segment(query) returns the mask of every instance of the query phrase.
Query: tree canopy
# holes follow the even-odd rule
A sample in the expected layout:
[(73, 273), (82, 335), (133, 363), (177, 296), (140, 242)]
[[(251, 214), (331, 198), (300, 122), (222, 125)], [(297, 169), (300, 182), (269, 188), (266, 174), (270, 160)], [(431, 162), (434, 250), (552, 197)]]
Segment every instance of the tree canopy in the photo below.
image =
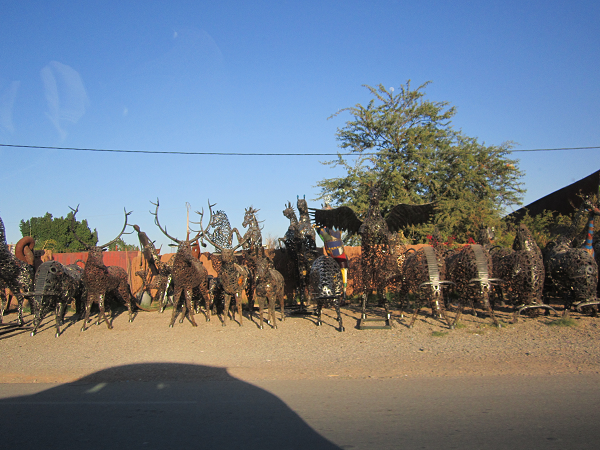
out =
[[(42, 217), (33, 217), (26, 221), (21, 219), (20, 228), (22, 236), (32, 236), (35, 240), (35, 249), (49, 248), (56, 252), (72, 252), (87, 251), (84, 245), (79, 242), (69, 230), (73, 214), (71, 211), (66, 218), (61, 217), (55, 218), (48, 212)], [(75, 221), (75, 234), (87, 244), (94, 247), (98, 241), (97, 230), (91, 231), (86, 220), (84, 219), (80, 221)]]
[(437, 212), (432, 223), (408, 229), (411, 240), (423, 241), (436, 225), (443, 235), (452, 236), (460, 242), (477, 235), (477, 230), (483, 226), (501, 226), (501, 217), (507, 206), (520, 204), (524, 192), (517, 160), (509, 159), (512, 142), (487, 146), (451, 127), (451, 120), (457, 110), (447, 102), (434, 102), (426, 99), (424, 91), (429, 82), (412, 90), (410, 80), (397, 91), (393, 88), (365, 86), (373, 97), (366, 106), (360, 104), (337, 111), (332, 117), (348, 112), (352, 117), (336, 134), (339, 146), (347, 155), (338, 152), (337, 159), (322, 163), (330, 166), (343, 168), (347, 174), (341, 177), (322, 180), (316, 184), (321, 190), (319, 198), (327, 200), (333, 206), (348, 206), (363, 215), (368, 209), (368, 191), (370, 183), (377, 182), (382, 186), (381, 210), (384, 215), (397, 203), (412, 203), (437, 202)]

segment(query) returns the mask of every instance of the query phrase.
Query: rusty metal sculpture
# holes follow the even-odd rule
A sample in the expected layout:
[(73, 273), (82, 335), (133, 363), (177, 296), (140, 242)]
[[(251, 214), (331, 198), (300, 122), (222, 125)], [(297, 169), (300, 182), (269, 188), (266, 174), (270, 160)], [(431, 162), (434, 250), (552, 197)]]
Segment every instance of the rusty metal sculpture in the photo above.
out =
[(479, 244), (468, 244), (457, 250), (448, 254), (445, 259), (448, 279), (454, 283), (454, 291), (459, 297), (459, 308), (453, 323), (456, 323), (459, 319), (465, 304), (469, 303), (475, 314), (475, 302), (481, 303), (496, 326), (500, 326), (492, 307), (490, 298), (493, 294), (493, 289), (501, 283), (500, 279), (493, 277), (493, 261), (490, 252), (490, 229), (485, 228), (480, 231)]
[(246, 294), (248, 302), (248, 306), (249, 314), (252, 314), (254, 306), (254, 298), (257, 263), (257, 259), (263, 250), (262, 243), (262, 236), (260, 223), (256, 217), (256, 213), (260, 210), (250, 207), (245, 209), (245, 214), (242, 226), (248, 228), (243, 237), (241, 237), (237, 229), (234, 228), (238, 238), (238, 242), (246, 242), (242, 247), (242, 254), (243, 264), (248, 270), (250, 274), (246, 288)]
[(514, 315), (513, 322), (517, 321), (520, 314), (525, 310), (542, 309), (553, 310), (553, 308), (543, 302), (543, 292), (545, 277), (544, 263), (542, 253), (528, 228), (525, 224), (518, 224), (512, 250), (508, 252), (504, 249), (492, 248), (490, 252), (492, 257), (495, 276), (502, 281), (499, 286), (503, 303), (514, 306)]
[[(24, 294), (33, 290), (33, 282), (34, 276), (33, 261), (29, 264), (18, 259), (10, 252), (7, 244), (4, 223), (0, 217), (0, 288), (4, 291), (7, 287), (17, 299), (18, 305), (18, 310), (17, 325), (23, 326), (23, 312)], [(5, 304), (0, 298), (0, 323), (2, 323), (4, 311), (8, 304), (8, 297)], [(32, 313), (35, 309), (35, 302), (30, 301), (32, 308)], [(31, 250), (34, 246), (30, 243), (26, 246)]]
[(389, 244), (391, 234), (409, 225), (427, 222), (433, 213), (435, 207), (432, 203), (420, 205), (399, 204), (393, 207), (384, 219), (379, 206), (381, 193), (380, 186), (376, 184), (371, 187), (369, 193), (369, 208), (364, 220), (360, 220), (351, 208), (344, 206), (333, 209), (318, 209), (312, 210), (316, 225), (339, 229), (361, 236), (361, 265), (363, 289), (361, 322), (368, 320), (366, 312), (368, 294), (375, 290), (380, 298), (380, 303), (384, 305), (386, 316), (386, 328), (391, 327), (388, 301), (383, 294), (387, 277), (387, 265), (390, 245)]
[[(243, 326), (242, 305), (242, 293), (246, 288), (250, 274), (247, 268), (236, 263), (235, 251), (248, 242), (245, 239), (238, 243), (235, 247), (231, 248), (224, 247), (211, 237), (215, 234), (210, 232), (210, 226), (213, 222), (212, 206), (209, 200), (208, 205), (210, 214), (208, 227), (205, 230), (202, 225), (202, 219), (205, 211), (197, 212), (200, 216), (200, 230), (199, 234), (220, 253), (220, 265), (218, 268), (217, 286), (214, 288), (218, 291), (222, 291), (224, 299), (224, 307), (222, 325), (226, 325), (232, 298), (234, 299), (238, 312), (240, 318), (239, 325)], [(233, 312), (233, 320), (235, 320), (235, 309)], [(211, 255), (211, 262), (214, 255)]]
[(343, 291), (343, 279), (341, 269), (339, 265), (331, 256), (325, 255), (321, 255), (313, 262), (310, 272), (310, 292), (312, 299), (316, 300), (317, 308), (317, 325), (322, 326), (322, 311), (323, 307), (333, 305), (337, 314), (338, 330), (341, 332), (345, 331), (343, 324), (340, 308)]
[[(159, 253), (154, 244), (148, 237), (146, 233), (142, 231), (138, 225), (133, 225), (134, 230), (137, 232), (139, 241), (142, 249), (142, 253), (147, 263), (150, 270), (150, 275), (144, 270), (135, 273), (142, 278), (143, 285), (142, 292), (150, 292), (151, 289), (156, 289), (156, 295), (152, 300), (157, 302), (159, 307), (158, 310), (162, 314), (167, 303), (167, 292), (172, 280), (172, 269), (173, 261), (172, 257), (168, 262), (163, 262), (160, 257)], [(148, 275), (151, 277), (148, 282)]]
[(133, 322), (133, 305), (139, 307), (136, 303), (128, 283), (127, 272), (123, 268), (116, 266), (106, 266), (103, 261), (103, 251), (123, 235), (127, 226), (128, 216), (132, 213), (125, 210), (125, 222), (121, 231), (117, 237), (105, 244), (97, 246), (91, 246), (78, 237), (75, 231), (75, 216), (78, 212), (78, 208), (72, 209), (70, 233), (87, 249), (88, 254), (82, 278), (87, 292), (85, 307), (85, 316), (81, 331), (84, 331), (89, 320), (92, 304), (98, 302), (99, 312), (96, 324), (100, 324), (100, 320), (105, 320), (109, 330), (113, 328), (110, 320), (111, 312), (108, 319), (105, 314), (107, 295), (113, 295), (126, 304), (129, 315), (129, 322)]
[(437, 318), (442, 317), (450, 328), (454, 328), (455, 322), (451, 320), (445, 308), (444, 288), (452, 283), (447, 279), (445, 258), (441, 254), (441, 249), (427, 244), (416, 251), (410, 250), (405, 253), (401, 271), (402, 275), (401, 293), (404, 298), (412, 295), (416, 303), (408, 327), (412, 328), (419, 313), (425, 304), (430, 304), (433, 316)]
[(155, 215), (155, 223), (164, 235), (179, 245), (173, 260), (172, 266), (170, 272), (172, 279), (174, 294), (173, 312), (169, 327), (173, 327), (179, 311), (179, 301), (183, 293), (185, 299), (182, 303), (182, 316), (179, 323), (182, 323), (187, 313), (189, 319), (193, 326), (197, 326), (194, 316), (193, 292), (194, 288), (198, 288), (205, 301), (205, 308), (206, 320), (210, 322), (211, 310), (211, 299), (208, 288), (208, 272), (201, 262), (193, 255), (191, 246), (203, 236), (199, 231), (193, 239), (189, 239), (189, 230), (185, 240), (180, 240), (169, 235), (166, 229), (161, 226), (158, 218), (159, 200), (157, 199), (155, 212), (151, 214)]
[(284, 298), (284, 279), (282, 274), (274, 268), (273, 263), (265, 254), (264, 248), (261, 248), (257, 257), (254, 275), (255, 297), (259, 305), (260, 329), (263, 329), (263, 309), (268, 301), (268, 322), (273, 328), (277, 328), (277, 323), (275, 313), (275, 305), (278, 300), (281, 312), (281, 321), (285, 321)]
[(596, 314), (596, 308), (599, 303), (597, 298), (598, 278), (598, 266), (592, 253), (584, 248), (573, 248), (573, 242), (581, 231), (579, 223), (581, 218), (586, 217), (587, 221), (586, 226), (587, 233), (593, 233), (593, 224), (594, 218), (600, 216), (600, 208), (589, 199), (584, 199), (574, 218), (568, 231), (557, 240), (556, 244), (547, 245), (544, 257), (546, 270), (547, 288), (556, 294), (562, 296), (564, 301), (564, 314), (568, 314), (569, 310), (574, 306), (579, 310), (584, 307), (592, 307), (593, 313)]
[(310, 303), (310, 295), (308, 295), (310, 268), (315, 259), (323, 254), (317, 250), (315, 238), (316, 234), (314, 229), (310, 221), (309, 209), (305, 198), (297, 197), (297, 206), (300, 218), (296, 218), (296, 214), (290, 202), (287, 207), (283, 212), (284, 216), (290, 219), (290, 225), (285, 235), (284, 240), (285, 248), (293, 265), (295, 292), (300, 299), (301, 311), (305, 311), (306, 306)]
[(60, 327), (63, 324), (67, 305), (72, 302), (75, 302), (76, 314), (80, 315), (84, 308), (86, 293), (83, 277), (84, 269), (76, 264), (64, 265), (56, 261), (48, 261), (41, 264), (36, 272), (35, 279), (35, 289), (33, 293), (36, 305), (37, 305), (31, 336), (34, 336), (46, 314), (53, 308), (55, 313), (55, 326), (56, 330), (55, 337), (59, 337), (61, 333)]

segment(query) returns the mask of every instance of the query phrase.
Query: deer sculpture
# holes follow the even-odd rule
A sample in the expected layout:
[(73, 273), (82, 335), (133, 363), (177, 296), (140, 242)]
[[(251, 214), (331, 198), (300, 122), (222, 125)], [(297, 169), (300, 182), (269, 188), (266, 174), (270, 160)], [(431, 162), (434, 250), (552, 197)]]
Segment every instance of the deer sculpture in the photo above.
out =
[[(33, 266), (33, 259), (30, 264), (17, 259), (9, 250), (6, 239), (4, 223), (0, 217), (0, 287), (3, 295), (7, 287), (17, 299), (18, 305), (18, 312), (17, 323), (19, 327), (23, 325), (23, 313), (24, 293), (32, 292), (34, 275)], [(4, 311), (8, 304), (10, 297), (6, 297), (6, 303), (0, 299), (0, 323), (2, 323)], [(32, 313), (36, 305), (32, 300)]]
[(585, 218), (587, 223), (585, 229), (591, 240), (593, 236), (593, 226), (594, 218), (600, 216), (600, 210), (597, 204), (593, 203), (591, 199), (585, 198), (582, 202), (576, 214), (568, 231), (557, 239), (556, 243), (548, 244), (545, 251), (544, 260), (548, 288), (564, 298), (564, 312), (565, 316), (573, 306), (578, 310), (586, 306), (597, 308), (598, 266), (593, 255), (593, 250), (582, 248), (578, 245), (574, 246), (573, 243), (581, 232), (580, 220)]
[(179, 323), (182, 323), (186, 315), (186, 310), (190, 321), (195, 328), (197, 325), (194, 318), (193, 289), (197, 287), (205, 300), (206, 321), (210, 321), (211, 313), (211, 299), (208, 288), (208, 273), (205, 267), (194, 255), (191, 247), (203, 236), (199, 231), (193, 239), (189, 239), (189, 231), (186, 240), (180, 240), (168, 234), (167, 230), (160, 225), (158, 217), (159, 201), (157, 198), (155, 213), (151, 213), (155, 216), (155, 223), (164, 235), (179, 245), (173, 260), (171, 270), (171, 275), (174, 293), (174, 301), (172, 317), (170, 322), (169, 327), (173, 327), (178, 314), (179, 302), (183, 293), (184, 298), (182, 305), (182, 316)]
[[(220, 253), (220, 265), (218, 269), (217, 285), (215, 289), (222, 292), (224, 297), (224, 307), (222, 325), (226, 327), (232, 297), (234, 299), (240, 319), (238, 324), (243, 327), (242, 302), (242, 293), (246, 289), (250, 274), (247, 268), (236, 263), (235, 251), (248, 242), (245, 238), (234, 247), (228, 248), (218, 242), (211, 237), (215, 234), (210, 232), (210, 227), (213, 222), (212, 206), (209, 200), (208, 204), (210, 216), (208, 221), (209, 225), (205, 230), (202, 225), (204, 211), (196, 213), (200, 215), (200, 222), (198, 223), (200, 230), (199, 234)], [(233, 312), (233, 320), (235, 320), (235, 312)]]
[(315, 225), (333, 228), (359, 235), (361, 239), (361, 265), (363, 289), (361, 321), (359, 327), (365, 328), (361, 322), (368, 320), (366, 312), (368, 294), (374, 291), (377, 292), (380, 302), (385, 307), (386, 323), (386, 328), (391, 328), (389, 306), (384, 294), (388, 271), (387, 266), (390, 249), (389, 245), (391, 234), (409, 225), (426, 222), (433, 214), (434, 204), (430, 203), (421, 205), (398, 204), (392, 208), (384, 219), (380, 209), (381, 187), (378, 183), (369, 188), (369, 208), (362, 221), (351, 208), (344, 206), (332, 209), (312, 209)]
[(87, 249), (88, 255), (82, 277), (87, 293), (85, 304), (85, 316), (81, 331), (85, 331), (89, 318), (92, 304), (97, 303), (99, 307), (99, 313), (96, 324), (99, 325), (101, 319), (105, 321), (108, 329), (114, 328), (105, 314), (107, 295), (114, 295), (127, 305), (129, 316), (129, 322), (133, 322), (133, 305), (138, 307), (128, 284), (127, 273), (123, 268), (116, 266), (106, 266), (103, 261), (103, 251), (116, 241), (123, 235), (128, 224), (128, 216), (132, 213), (125, 210), (125, 222), (121, 231), (117, 237), (105, 244), (96, 246), (91, 246), (82, 240), (75, 232), (75, 218), (79, 205), (76, 209), (70, 208), (72, 211), (70, 233)]

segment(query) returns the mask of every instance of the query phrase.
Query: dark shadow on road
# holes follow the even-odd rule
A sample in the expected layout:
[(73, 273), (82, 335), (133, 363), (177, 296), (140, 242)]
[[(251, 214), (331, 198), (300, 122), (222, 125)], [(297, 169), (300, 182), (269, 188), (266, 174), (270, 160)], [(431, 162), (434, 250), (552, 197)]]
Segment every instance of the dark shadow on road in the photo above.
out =
[(0, 444), (2, 448), (37, 449), (193, 449), (336, 449), (340, 448), (316, 432), (282, 401), (271, 393), (231, 376), (223, 368), (173, 363), (152, 363), (120, 366), (96, 372), (72, 383), (60, 385), (36, 394), (0, 399)]

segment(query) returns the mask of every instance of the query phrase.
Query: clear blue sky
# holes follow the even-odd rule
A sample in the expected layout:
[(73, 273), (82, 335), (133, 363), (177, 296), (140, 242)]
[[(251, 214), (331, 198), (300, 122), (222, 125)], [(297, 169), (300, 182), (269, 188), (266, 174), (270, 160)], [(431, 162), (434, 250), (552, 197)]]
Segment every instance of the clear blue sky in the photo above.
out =
[[(347, 114), (327, 120), (336, 111), (371, 99), (363, 84), (397, 87), (411, 79), (413, 87), (432, 80), (426, 91), (428, 100), (449, 102), (458, 109), (453, 126), (489, 145), (515, 140), (518, 149), (600, 146), (600, 3), (596, 1), (305, 1), (51, 1), (0, 1), (0, 144), (156, 151), (266, 153), (335, 153), (338, 149), (334, 132), (350, 118)], [(20, 239), (19, 221), (47, 213), (62, 217), (79, 204), (79, 217), (98, 230), (101, 243), (111, 240), (122, 228), (124, 207), (133, 211), (129, 223), (137, 223), (159, 245), (169, 243), (153, 223), (150, 200), (161, 199), (160, 220), (176, 238), (185, 236), (186, 201), (194, 211), (206, 207), (208, 199), (227, 212), (233, 225), (240, 228), (245, 208), (253, 204), (264, 223), (263, 235), (283, 236), (289, 223), (282, 215), (285, 203), (305, 194), (310, 206), (319, 207), (317, 181), (342, 174), (319, 163), (328, 157), (193, 156), (101, 153), (0, 147), (0, 214), (5, 224), (9, 244)], [(526, 204), (600, 169), (600, 150), (564, 152), (513, 153), (525, 171)], [(130, 235), (125, 241), (137, 245), (137, 236)]]

